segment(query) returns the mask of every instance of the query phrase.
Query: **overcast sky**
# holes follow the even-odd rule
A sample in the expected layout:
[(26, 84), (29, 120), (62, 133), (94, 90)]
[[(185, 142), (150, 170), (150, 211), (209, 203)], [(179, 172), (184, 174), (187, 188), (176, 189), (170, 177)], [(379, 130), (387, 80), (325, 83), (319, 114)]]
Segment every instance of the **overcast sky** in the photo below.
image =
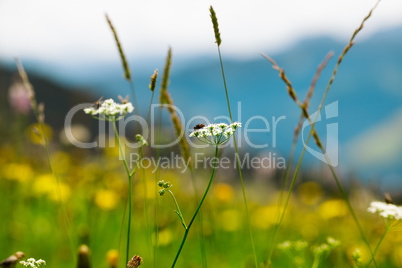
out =
[[(257, 56), (260, 51), (272, 53), (281, 50), (303, 38), (324, 34), (340, 40), (346, 40), (376, 2), (376, 0), (263, 0), (240, 1), (230, 0), (212, 1), (172, 0), (126, 1), (84, 0), (55, 1), (51, 0), (0, 0), (0, 60), (11, 60), (16, 55), (46, 62), (91, 60), (98, 59), (103, 60), (116, 59), (116, 49), (113, 38), (103, 15), (107, 12), (117, 30), (127, 55), (145, 58), (151, 56), (164, 56), (169, 45), (173, 48), (175, 55), (186, 56), (216, 52), (212, 27), (209, 15), (209, 6), (213, 5), (218, 17), (222, 39), (222, 48), (226, 55), (241, 57)], [(383, 0), (368, 23), (359, 38), (365, 38), (378, 31), (402, 25), (402, 0)]]

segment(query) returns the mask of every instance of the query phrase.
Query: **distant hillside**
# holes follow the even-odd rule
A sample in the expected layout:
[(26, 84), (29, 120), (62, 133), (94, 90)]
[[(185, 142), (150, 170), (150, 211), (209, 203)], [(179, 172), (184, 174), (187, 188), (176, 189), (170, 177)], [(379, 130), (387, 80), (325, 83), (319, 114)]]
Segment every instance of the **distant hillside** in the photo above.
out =
[[(93, 102), (94, 99), (91, 95), (92, 91), (82, 88), (73, 88), (69, 85), (64, 85), (62, 81), (53, 81), (52, 79), (41, 74), (39, 75), (33, 72), (28, 71), (28, 74), (30, 81), (34, 87), (37, 101), (45, 103), (45, 119), (46, 123), (57, 129), (61, 129), (64, 125), (64, 120), (65, 116), (71, 108), (77, 104), (85, 102)], [(19, 76), (16, 68), (12, 69), (0, 65), (0, 111), (5, 118), (12, 118), (12, 112), (8, 102), (9, 98), (8, 94), (9, 88), (13, 82), (19, 80)], [(84, 114), (78, 114), (74, 119), (74, 123), (88, 123), (82, 115)], [(32, 120), (34, 120), (32, 115), (31, 114)]]
[[(357, 39), (355, 44), (344, 59), (327, 99), (326, 105), (337, 100), (339, 104), (339, 116), (330, 122), (338, 123), (340, 147), (345, 146), (367, 131), (372, 131), (372, 127), (396, 118), (402, 105), (402, 27), (385, 32), (380, 32), (365, 40)], [(223, 43), (222, 49), (226, 77), (234, 119), (239, 120), (246, 124), (248, 119), (257, 116), (265, 117), (272, 126), (272, 118), (287, 117), (278, 124), (276, 145), (273, 149), (273, 133), (251, 133), (248, 138), (255, 144), (269, 143), (268, 150), (277, 151), (287, 155), (289, 151), (294, 129), (299, 116), (299, 110), (287, 95), (286, 87), (268, 61), (258, 55), (253, 59), (240, 61), (225, 57), (225, 48)], [(38, 99), (43, 98), (50, 111), (48, 120), (53, 124), (60, 124), (59, 120), (69, 108), (80, 100), (87, 100), (83, 90), (78, 90), (78, 86), (84, 86), (92, 89), (92, 93), (98, 97), (102, 96), (115, 98), (118, 94), (125, 95), (129, 93), (129, 86), (122, 76), (123, 72), (117, 55), (115, 62), (107, 62), (77, 63), (76, 66), (63, 66), (62, 62), (58, 68), (38, 62), (28, 62), (27, 69), (40, 72), (42, 76), (50, 76), (63, 86), (58, 87), (53, 83), (32, 76), (33, 83), (38, 91)], [(173, 62), (169, 87), (174, 102), (180, 109), (186, 120), (197, 115), (202, 115), (211, 120), (216, 116), (227, 115), (226, 99), (217, 55), (195, 56), (191, 58), (176, 58), (173, 47)], [(274, 58), (279, 65), (284, 68), (299, 96), (303, 99), (319, 64), (329, 51), (334, 51), (335, 55), (326, 68), (317, 84), (310, 111), (314, 112), (318, 106), (338, 57), (346, 43), (341, 43), (325, 37), (319, 37), (302, 41), (285, 51), (270, 56)], [(140, 114), (146, 115), (150, 94), (148, 88), (149, 78), (153, 70), (158, 67), (161, 75), (165, 59), (151, 59), (146, 62), (139, 62), (130, 58), (138, 100)], [(260, 120), (253, 120), (249, 127), (254, 128), (262, 128), (265, 124)], [(316, 124), (322, 136), (326, 135), (325, 122)], [(400, 167), (394, 165), (383, 172), (399, 172)], [(348, 150), (340, 150), (340, 159), (351, 159), (344, 156)], [(74, 90), (71, 96), (67, 94), (67, 87)], [(237, 102), (241, 102), (241, 113), (237, 108)], [(2, 88), (7, 87), (7, 83), (1, 82)]]

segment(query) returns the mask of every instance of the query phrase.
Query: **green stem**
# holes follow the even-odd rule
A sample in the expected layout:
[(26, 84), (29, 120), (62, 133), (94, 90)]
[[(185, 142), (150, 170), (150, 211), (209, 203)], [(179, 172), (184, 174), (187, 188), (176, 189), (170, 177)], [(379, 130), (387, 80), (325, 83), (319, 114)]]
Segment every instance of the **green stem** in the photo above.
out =
[(213, 168), (212, 172), (208, 185), (202, 198), (191, 220), (189, 224), (185, 230), (184, 236), (181, 243), (178, 251), (174, 260), (173, 265), (172, 263), (172, 268), (175, 266), (180, 254), (185, 242), (188, 235), (190, 229), (207, 195), (213, 180), (214, 175), (216, 168), (218, 152), (218, 145), (216, 146), (215, 155), (215, 159)]
[(225, 91), (228, 107), (230, 119), (231, 119), (231, 123), (233, 123), (231, 111), (229, 99), (227, 87), (226, 82), (224, 71), (223, 63), (220, 50), (220, 48), (218, 45), (218, 51), (220, 63), (222, 75)]
[[(280, 207), (283, 201), (284, 194), (289, 177), (290, 171), (290, 169), (292, 165), (296, 149), (298, 137), (298, 133), (294, 138), (293, 140), (291, 149), (287, 163), (286, 169), (284, 174), (284, 178), (282, 183), (281, 190), (278, 202), (278, 208), (277, 217), (277, 221), (279, 221), (280, 213)], [(301, 123), (304, 118), (303, 113), (301, 113), (298, 126)]]
[[(155, 199), (154, 220), (155, 241), (154, 248), (154, 266), (152, 267), (157, 267), (158, 243), (159, 236), (158, 219), (159, 200), (158, 195), (159, 195), (158, 190), (157, 182), (159, 181), (160, 173), (159, 167), (157, 166), (156, 165), (155, 178)], [(160, 107), (158, 117), (158, 124), (156, 136), (156, 143), (159, 145), (160, 143), (161, 126), (162, 118), (162, 107)], [(157, 146), (156, 151), (156, 160), (159, 161), (160, 157), (160, 155), (159, 146)]]
[(60, 186), (60, 180), (57, 174), (54, 169), (53, 165), (53, 161), (50, 150), (47, 138), (45, 132), (44, 128), (43, 123), (39, 123), (41, 131), (42, 135), (43, 133), (44, 144), (50, 168), (56, 180), (56, 188), (60, 209), (62, 213), (64, 221), (72, 252), (74, 260), (75, 262), (75, 253), (76, 251), (74, 245), (70, 228), (64, 203), (62, 199), (62, 194)]
[[(290, 198), (291, 193), (295, 183), (297, 175), (301, 165), (302, 160), (304, 156), (306, 149), (306, 147), (305, 147), (304, 147), (301, 155), (296, 168), (290, 187), (285, 201), (284, 208), (277, 226), (276, 227), (274, 232), (272, 244), (271, 249), (269, 253), (268, 260), (268, 264), (270, 264), (271, 259), (272, 255), (275, 245), (276, 238), (281, 225), (283, 221), (284, 217)], [(307, 146), (308, 143), (311, 137), (311, 135), (309, 135), (306, 141), (306, 145)]]
[[(145, 170), (141, 168), (141, 174), (143, 186), (144, 198), (144, 210), (146, 226), (148, 241), (149, 252), (152, 253), (152, 251), (151, 246), (152, 248), (151, 234), (149, 222), (148, 204), (147, 197), (147, 192), (148, 194), (147, 185), (145, 174)], [(143, 151), (141, 146), (139, 149), (139, 157), (138, 162), (141, 162), (141, 160), (143, 157)]]
[[(292, 146), (287, 163), (286, 169), (284, 175), (280, 193), (278, 200), (278, 202), (276, 214), (276, 226), (278, 226), (280, 221), (281, 213), (281, 206), (283, 202), (284, 195), (288, 182), (290, 171), (290, 169), (292, 165), (296, 147), (297, 143), (296, 137), (293, 141)], [(276, 228), (274, 228), (273, 232), (272, 232), (270, 241), (271, 241), (270, 245), (271, 247), (268, 254), (269, 258), (268, 260), (270, 263), (270, 257), (272, 254), (272, 250), (273, 252), (275, 244), (274, 242), (276, 235)]]
[(152, 104), (154, 95), (154, 91), (152, 91), (152, 92), (149, 108), (147, 118), (146, 123), (147, 121), (147, 125), (148, 123), (151, 111)]
[[(365, 235), (356, 215), (347, 195), (340, 182), (338, 176), (337, 176), (331, 161), (324, 147), (319, 148), (321, 149), (325, 157), (326, 161), (327, 164), (336, 182), (338, 188), (341, 193), (344, 200), (347, 205), (347, 206), (358, 229), (360, 235), (364, 242), (368, 247), (373, 256), (373, 253), (370, 246), (370, 245)], [(309, 135), (313, 135), (312, 134), (315, 130), (315, 123), (318, 117), (318, 115), (321, 109), (322, 105), (320, 105), (317, 115), (314, 121), (315, 122), (312, 122), (310, 117), (308, 117), (309, 122), (311, 125), (311, 129)], [(375, 266), (377, 266), (375, 260), (374, 261)], [(307, 142), (306, 145), (307, 147)]]
[[(354, 43), (354, 38), (360, 31), (363, 28), (365, 21), (369, 19), (373, 11), (377, 6), (379, 4), (380, 0), (379, 0), (364, 19), (358, 29), (356, 29), (342, 53), (339, 58), (328, 83), (323, 97), (320, 104), (315, 118), (312, 124), (306, 144), (303, 149), (303, 153), (300, 157), (298, 167), (293, 178), (294, 181), (299, 169), (299, 165), (303, 157), (309, 140), (314, 130), (314, 126), (317, 120), (323, 106), (323, 104), (330, 89), (337, 73), (339, 67), (344, 57), (350, 49)], [(325, 149), (321, 147), (322, 151), (323, 151), (327, 161), (327, 163), (336, 182), (338, 187), (342, 194), (345, 201), (358, 229), (363, 240), (369, 249), (373, 257), (373, 252), (369, 243), (365, 236), (361, 226), (348, 199), (346, 194), (342, 187), (332, 166), (330, 163), (329, 158), (325, 151)], [(278, 225), (277, 229), (274, 234), (274, 237), (272, 249), (269, 254), (268, 264), (269, 262), (270, 264), (273, 248), (275, 244), (276, 235), (282, 221), (281, 219)], [(282, 213), (282, 220), (286, 209), (286, 208), (286, 206)], [(377, 267), (375, 260), (372, 258), (374, 265)], [(288, 199), (290, 196), (291, 190), (289, 190)], [(299, 103), (298, 101), (295, 103)], [(300, 104), (298, 104), (301, 108)], [(292, 185), (293, 188), (293, 180)]]
[[(268, 262), (270, 262), (277, 234), (282, 223), (287, 207), (294, 184), (299, 171), (300, 167), (302, 161), (307, 147), (310, 139), (314, 130), (314, 126), (319, 114), (323, 104), (320, 104), (315, 120), (312, 123), (310, 119), (309, 120), (311, 124), (311, 128), (300, 158), (295, 172), (292, 181), (287, 197), (281, 218), (274, 233), (273, 244), (270, 251), (269, 255)], [(341, 193), (345, 202), (346, 203), (351, 214), (355, 222), (361, 236), (363, 240), (370, 250), (371, 252), (371, 248), (368, 241), (365, 236), (361, 226), (346, 194), (337, 176), (329, 158), (327, 154), (323, 148), (321, 148), (326, 158), (327, 163), (336, 182), (337, 186)], [(373, 261), (376, 267), (375, 261), (373, 257)]]
[(120, 152), (124, 165), (126, 171), (128, 176), (129, 184), (129, 197), (128, 204), (129, 202), (128, 215), (128, 225), (126, 251), (126, 262), (125, 262), (127, 265), (129, 258), (129, 251), (131, 223), (131, 209), (132, 203), (132, 178), (136, 171), (138, 167), (138, 161), (136, 166), (132, 172), (129, 170), (127, 162), (126, 163), (125, 155), (122, 148), (120, 141), (119, 135), (117, 130), (116, 123), (113, 119), (112, 122), (115, 134), (118, 144)]
[(365, 235), (356, 215), (347, 195), (342, 186), (337, 176), (329, 158), (326, 152), (323, 153), (325, 157), (332, 174), (336, 182), (338, 188), (342, 195), (345, 202), (346, 203), (355, 223), (359, 231), (359, 233), (364, 242), (368, 247), (372, 255), (372, 259), (374, 263), (375, 267), (377, 267), (376, 263), (374, 259), (374, 252), (372, 252), (371, 247)]
[(376, 246), (376, 247), (373, 252), (372, 257), (370, 261), (367, 266), (368, 267), (369, 267), (371, 263), (375, 261), (375, 256), (380, 246), (386, 235), (390, 229), (389, 229), (387, 225), (386, 229), (380, 239)]
[(187, 227), (181, 211), (177, 201), (172, 191), (170, 190), (167, 191), (171, 194), (171, 195), (173, 199), (177, 209), (177, 211), (176, 211), (178, 215), (181, 220), (182, 224), (185, 230), (186, 228), (187, 230)]
[[(151, 252), (152, 252), (151, 247), (152, 247), (151, 234), (149, 222), (148, 206), (147, 197), (147, 187), (145, 175), (145, 171), (146, 170), (142, 169), (142, 179), (143, 183), (144, 199), (144, 211), (145, 216), (148, 240), (150, 251)], [(149, 108), (146, 122), (148, 126), (148, 124), (149, 118), (154, 95), (154, 91), (152, 91), (152, 94), (149, 106)], [(138, 161), (140, 162), (143, 157), (143, 152), (141, 146), (140, 149), (140, 157)]]
[(41, 120), (36, 99), (35, 98), (35, 92), (33, 87), (29, 80), (28, 76), (25, 71), (22, 64), (17, 57), (15, 59), (18, 71), (23, 83), (27, 89), (30, 89), (32, 95), (30, 100), (33, 112), (36, 119), (40, 127), (40, 131), (43, 135), (44, 145), (47, 156), (50, 169), (54, 176), (56, 180), (56, 190), (58, 198), (58, 202), (63, 216), (64, 222), (68, 237), (71, 250), (72, 250), (72, 255), (75, 263), (75, 250), (76, 252), (74, 245), (70, 228), (65, 207), (64, 203), (62, 199), (62, 195), (60, 185), (60, 180), (54, 168), (53, 161), (48, 140), (45, 132), (44, 125), (44, 119)]
[(127, 235), (126, 252), (126, 260), (125, 264), (127, 264), (129, 260), (129, 247), (130, 242), (131, 218), (132, 194), (132, 178), (133, 177), (129, 176), (129, 198), (128, 203), (129, 201), (128, 216), (128, 220)]
[[(253, 252), (255, 265), (256, 268), (258, 267), (258, 263), (257, 258), (254, 242), (251, 226), (251, 224), (249, 212), (248, 208), (246, 195), (243, 178), (241, 168), (236, 139), (234, 134), (233, 136), (234, 144), (235, 147), (236, 157), (241, 184), (244, 203), (246, 212), (247, 222)], [(223, 63), (222, 59), (219, 44), (218, 46), (218, 51), (221, 69), (224, 86), (225, 90), (228, 108), (231, 123), (233, 123), (228, 93), (225, 76), (224, 71)]]
[[(203, 214), (201, 210), (199, 213), (198, 222), (199, 226), (200, 246), (202, 258), (202, 267), (207, 267), (207, 262), (206, 251), (204, 235), (203, 218)], [(192, 181), (193, 188), (195, 195), (195, 201), (197, 205), (199, 201), (199, 199), (196, 182), (194, 174), (194, 171), (192, 166), (190, 166), (190, 173)]]
[(320, 257), (316, 256), (314, 256), (314, 260), (312, 265), (311, 268), (318, 268), (320, 263)]
[(125, 218), (125, 217), (127, 210), (128, 202), (126, 202), (124, 206), (123, 216), (122, 218), (120, 230), (118, 245), (118, 249), (122, 248), (121, 247), (121, 245), (123, 233)]
[(116, 125), (116, 123), (112, 118), (112, 123), (114, 130), (115, 134), (118, 144), (120, 152), (120, 154), (122, 158), (126, 172), (129, 176), (131, 175), (130, 172), (128, 165), (126, 161), (124, 152), (121, 145), (119, 136)]

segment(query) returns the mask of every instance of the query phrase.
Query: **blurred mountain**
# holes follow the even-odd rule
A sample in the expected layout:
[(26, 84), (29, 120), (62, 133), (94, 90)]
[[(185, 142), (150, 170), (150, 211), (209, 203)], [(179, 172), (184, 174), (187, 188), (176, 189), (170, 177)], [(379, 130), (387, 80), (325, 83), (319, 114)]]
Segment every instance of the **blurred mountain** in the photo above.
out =
[[(316, 124), (321, 137), (325, 140), (327, 123), (338, 123), (340, 149), (353, 143), (358, 137), (362, 137), (375, 126), (381, 126), (383, 133), (396, 120), (401, 120), (399, 115), (402, 103), (402, 27), (378, 33), (364, 40), (358, 37), (355, 44), (346, 56), (339, 69), (333, 85), (326, 100), (326, 105), (338, 101), (338, 116)], [(287, 155), (293, 138), (293, 131), (300, 114), (299, 110), (287, 94), (286, 87), (268, 61), (257, 54), (254, 59), (242, 60), (225, 57), (225, 47), (223, 42), (221, 48), (234, 120), (242, 121), (244, 127), (258, 129), (270, 127), (266, 132), (242, 133), (241, 142), (262, 146), (261, 150), (271, 150)], [(204, 122), (202, 118), (192, 121), (193, 116), (204, 116), (213, 122), (216, 116), (228, 116), (226, 98), (222, 80), (221, 71), (217, 54), (189, 57), (176, 57), (173, 49), (173, 63), (169, 88), (175, 104), (182, 113), (188, 130), (197, 123)], [(78, 63), (72, 67), (61, 64), (53, 65), (26, 60), (26, 70), (48, 77), (61, 84), (65, 91), (83, 92), (79, 87), (91, 88), (92, 100), (97, 100), (100, 96), (111, 97), (129, 94), (129, 85), (123, 78), (123, 72), (117, 53), (115, 62), (102, 62)], [(346, 44), (324, 37), (305, 39), (285, 51), (270, 55), (286, 72), (300, 99), (304, 98), (317, 67), (329, 51), (334, 51), (335, 55), (331, 60), (319, 79), (311, 104), (310, 112), (313, 113), (318, 107), (338, 57)], [(151, 94), (148, 89), (149, 79), (154, 69), (158, 68), (161, 76), (165, 59), (151, 59), (144, 61), (129, 59), (131, 66), (138, 98), (138, 111), (145, 117)], [(62, 118), (71, 105), (55, 87), (49, 84), (45, 87), (53, 88), (42, 95), (49, 109), (58, 110), (51, 122), (57, 122), (56, 118)], [(350, 151), (340, 150), (339, 160), (349, 159), (342, 164), (347, 165), (352, 159), (346, 156)], [(402, 172), (401, 167), (394, 163), (383, 172)], [(273, 122), (282, 116), (287, 118), (277, 122), (276, 131)], [(401, 148), (399, 149), (397, 164), (401, 162)], [(38, 90), (44, 86), (37, 84)], [(215, 120), (221, 121), (222, 117)]]
[(394, 116), (377, 125), (372, 126), (369, 130), (355, 137), (349, 142), (346, 145), (347, 154), (350, 162), (352, 160), (353, 164), (361, 167), (379, 170), (381, 168), (391, 168), (396, 165), (400, 164), (402, 157), (402, 107)]
[[(29, 79), (34, 88), (37, 102), (41, 102), (45, 104), (45, 122), (55, 128), (60, 129), (64, 126), (64, 120), (65, 116), (72, 107), (78, 104), (83, 103), (93, 102), (92, 91), (82, 87), (72, 87), (63, 83), (62, 81), (56, 81), (44, 74), (39, 74), (36, 72), (28, 72)], [(0, 65), (0, 110), (3, 116), (11, 120), (13, 112), (9, 104), (9, 89), (13, 84), (21, 81), (16, 67), (4, 66)], [(86, 117), (79, 114), (74, 118), (74, 122), (83, 124), (87, 122)], [(35, 121), (32, 114), (32, 121)]]

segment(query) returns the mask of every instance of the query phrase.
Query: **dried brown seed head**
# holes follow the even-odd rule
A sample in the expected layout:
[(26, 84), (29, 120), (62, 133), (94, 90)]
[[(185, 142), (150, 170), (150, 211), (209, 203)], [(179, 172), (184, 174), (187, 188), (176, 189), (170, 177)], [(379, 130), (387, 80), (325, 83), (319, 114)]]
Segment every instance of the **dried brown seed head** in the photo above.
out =
[(127, 263), (127, 268), (137, 268), (140, 264), (141, 266), (141, 264), (143, 260), (140, 256), (136, 255), (134, 255), (132, 259)]

